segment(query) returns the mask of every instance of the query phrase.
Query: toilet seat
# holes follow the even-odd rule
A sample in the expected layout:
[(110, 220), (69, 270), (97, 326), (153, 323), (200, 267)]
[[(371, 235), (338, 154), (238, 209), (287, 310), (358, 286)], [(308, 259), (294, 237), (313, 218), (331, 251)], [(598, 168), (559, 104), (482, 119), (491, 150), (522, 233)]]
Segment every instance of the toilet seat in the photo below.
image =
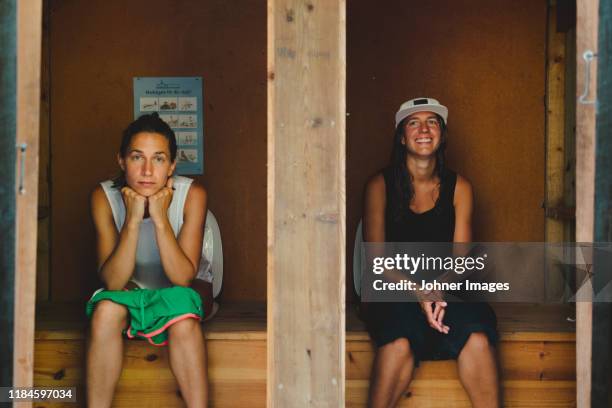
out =
[(207, 260), (212, 271), (213, 298), (216, 298), (221, 291), (223, 276), (223, 252), (220, 231), (216, 218), (212, 212), (208, 210), (207, 214), (203, 240), (202, 257)]

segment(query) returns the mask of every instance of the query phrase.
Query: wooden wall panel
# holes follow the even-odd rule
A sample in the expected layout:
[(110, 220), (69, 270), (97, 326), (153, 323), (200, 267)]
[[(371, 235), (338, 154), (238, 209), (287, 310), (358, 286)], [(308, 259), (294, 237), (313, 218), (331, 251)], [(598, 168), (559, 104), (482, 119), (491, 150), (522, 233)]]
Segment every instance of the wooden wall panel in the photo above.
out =
[(204, 2), (188, 1), (64, 1), (50, 0), (50, 82), (52, 203), (51, 299), (56, 300), (84, 299), (96, 287), (93, 228), (89, 218), (88, 196), (97, 183), (116, 174), (115, 153), (118, 149), (121, 131), (132, 119), (132, 77), (137, 76), (202, 76), (204, 80), (205, 175), (197, 177), (209, 190), (209, 205), (219, 222), (223, 241), (225, 267), (223, 300), (264, 300), (266, 296), (266, 98), (265, 72), (266, 66), (266, 3), (262, 0), (238, 1), (214, 0)]
[(367, 179), (388, 163), (394, 129), (394, 115), (401, 103), (408, 99), (426, 96), (436, 98), (449, 108), (449, 135), (447, 158), (449, 166), (468, 178), (473, 184), (476, 198), (474, 241), (543, 241), (545, 221), (542, 205), (545, 197), (545, 110), (547, 3), (543, 1), (521, 0), (511, 2), (500, 0), (479, 0), (469, 1), (437, 0), (426, 2), (390, 0), (382, 7), (373, 7), (371, 2), (358, 0), (349, 2), (347, 12), (347, 205), (347, 264), (351, 271), (353, 242), (357, 224), (362, 214), (362, 194)]

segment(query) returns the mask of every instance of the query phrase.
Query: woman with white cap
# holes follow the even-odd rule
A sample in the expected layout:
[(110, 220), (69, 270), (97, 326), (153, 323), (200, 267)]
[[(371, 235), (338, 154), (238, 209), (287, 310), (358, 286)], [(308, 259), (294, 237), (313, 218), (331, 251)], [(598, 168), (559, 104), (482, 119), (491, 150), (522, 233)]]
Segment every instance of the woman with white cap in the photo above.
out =
[[(472, 188), (469, 181), (446, 167), (444, 156), (447, 139), (448, 109), (433, 98), (416, 98), (402, 104), (395, 117), (396, 128), (390, 165), (371, 179), (366, 186), (364, 209), (364, 242), (470, 242), (472, 238), (471, 223), (473, 204)], [(489, 305), (482, 303), (446, 303), (441, 297), (437, 302), (422, 298), (420, 302), (372, 303), (365, 305), (365, 318), (368, 331), (377, 346), (376, 357), (372, 368), (368, 407), (394, 407), (412, 379), (413, 369), (422, 360), (457, 359), (459, 377), (474, 407), (499, 407), (499, 382), (494, 348), (498, 339), (495, 314)]]

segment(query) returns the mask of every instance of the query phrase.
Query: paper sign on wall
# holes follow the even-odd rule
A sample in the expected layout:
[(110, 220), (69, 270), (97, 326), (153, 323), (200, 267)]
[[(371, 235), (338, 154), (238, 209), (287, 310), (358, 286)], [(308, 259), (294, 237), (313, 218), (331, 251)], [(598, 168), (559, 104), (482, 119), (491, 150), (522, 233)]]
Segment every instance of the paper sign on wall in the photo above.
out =
[(175, 133), (177, 141), (177, 162), (176, 173), (183, 175), (194, 175), (203, 174), (204, 165), (203, 146), (203, 81), (201, 77), (135, 77), (133, 81), (134, 99), (134, 118), (153, 112), (158, 112), (161, 119), (168, 123)]

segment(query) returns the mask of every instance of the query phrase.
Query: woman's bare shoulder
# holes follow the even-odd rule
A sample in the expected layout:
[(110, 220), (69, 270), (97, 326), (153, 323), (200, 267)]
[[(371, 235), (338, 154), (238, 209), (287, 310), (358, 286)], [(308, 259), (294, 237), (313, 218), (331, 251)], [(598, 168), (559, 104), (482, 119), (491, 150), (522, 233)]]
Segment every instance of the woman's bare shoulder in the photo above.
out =
[(113, 219), (112, 210), (103, 188), (99, 183), (93, 190), (90, 197), (90, 203), (91, 211), (94, 221), (96, 225), (101, 225), (100, 222), (111, 224), (113, 224)]
[(366, 185), (364, 197), (364, 211), (367, 213), (373, 211), (377, 213), (383, 211), (386, 204), (386, 191), (385, 180), (381, 171), (370, 178)]
[(90, 198), (92, 209), (101, 208), (106, 208), (110, 209), (110, 205), (107, 198), (103, 188), (101, 184), (98, 184), (91, 193)]
[(205, 201), (207, 197), (207, 192), (204, 186), (198, 181), (194, 180), (191, 184), (188, 191), (187, 196), (187, 202), (192, 201)]
[(184, 213), (187, 219), (193, 219), (198, 220), (204, 217), (207, 210), (207, 192), (204, 186), (200, 183), (194, 180), (190, 186), (185, 200)]

